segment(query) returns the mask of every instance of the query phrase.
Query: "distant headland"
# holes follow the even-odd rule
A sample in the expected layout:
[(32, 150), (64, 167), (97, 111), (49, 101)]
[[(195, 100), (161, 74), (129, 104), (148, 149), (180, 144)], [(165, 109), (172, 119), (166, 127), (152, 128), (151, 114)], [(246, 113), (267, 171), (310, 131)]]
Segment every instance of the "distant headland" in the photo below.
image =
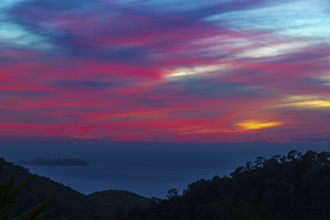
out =
[(39, 159), (27, 160), (19, 161), (16, 163), (23, 165), (27, 165), (46, 166), (86, 166), (91, 165), (86, 161), (78, 158), (72, 157), (73, 158), (69, 158), (51, 159)]

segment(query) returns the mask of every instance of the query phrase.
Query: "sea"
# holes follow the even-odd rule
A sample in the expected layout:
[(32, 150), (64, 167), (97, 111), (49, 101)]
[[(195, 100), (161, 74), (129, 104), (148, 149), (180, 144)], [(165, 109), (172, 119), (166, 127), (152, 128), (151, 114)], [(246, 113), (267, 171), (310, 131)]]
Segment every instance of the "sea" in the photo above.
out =
[(195, 168), (180, 168), (158, 167), (140, 167), (136, 166), (128, 167), (105, 165), (75, 166), (30, 166), (25, 165), (31, 172), (38, 175), (47, 177), (55, 181), (70, 187), (84, 194), (91, 194), (91, 193), (110, 189), (115, 190), (126, 190), (147, 197), (165, 198), (167, 193), (168, 189), (175, 188), (181, 193), (186, 189), (189, 184), (200, 179), (209, 179), (217, 175), (221, 176), (229, 173), (229, 170), (217, 169)]
[(273, 144), (261, 142), (246, 144), (207, 144), (175, 143), (130, 143), (110, 143), (60, 142), (4, 142), (0, 146), (8, 146), (0, 148), (0, 156), (12, 162), (40, 158), (62, 158), (77, 157), (86, 161), (91, 165), (87, 166), (26, 166), (31, 172), (54, 180), (82, 193), (87, 194), (105, 190), (127, 190), (146, 197), (166, 198), (167, 191), (172, 188), (176, 188), (180, 194), (192, 183), (201, 179), (210, 179), (215, 176), (221, 176), (228, 175), (238, 167), (244, 165), (248, 161), (254, 161), (257, 156), (269, 157), (276, 154), (286, 154), (289, 150), (296, 149), (301, 151), (309, 149), (318, 150), (328, 150), (328, 145), (313, 145), (308, 144), (294, 145), (290, 143)]

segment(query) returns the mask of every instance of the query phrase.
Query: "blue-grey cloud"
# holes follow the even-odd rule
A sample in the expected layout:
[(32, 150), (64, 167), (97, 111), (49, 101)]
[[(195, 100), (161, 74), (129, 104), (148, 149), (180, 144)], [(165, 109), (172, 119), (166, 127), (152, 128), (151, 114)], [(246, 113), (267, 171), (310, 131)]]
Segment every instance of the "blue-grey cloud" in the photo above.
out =
[(0, 121), (3, 123), (7, 123), (9, 124), (14, 123), (25, 124), (23, 123), (30, 124), (30, 123), (37, 124), (47, 124), (59, 122), (59, 117), (50, 117), (42, 112), (37, 112), (33, 110), (20, 110), (9, 108), (0, 108)]
[(93, 80), (62, 80), (51, 84), (56, 85), (56, 87), (68, 89), (86, 89), (97, 90), (116, 87), (120, 86), (116, 83), (112, 82), (99, 81)]
[(254, 97), (264, 95), (266, 95), (267, 90), (257, 87), (252, 86), (248, 86), (237, 83), (222, 82), (221, 79), (216, 79), (200, 77), (191, 77), (187, 78), (173, 81), (167, 83), (180, 88), (183, 89), (184, 93), (192, 96), (201, 97), (217, 98), (221, 98), (250, 97)]

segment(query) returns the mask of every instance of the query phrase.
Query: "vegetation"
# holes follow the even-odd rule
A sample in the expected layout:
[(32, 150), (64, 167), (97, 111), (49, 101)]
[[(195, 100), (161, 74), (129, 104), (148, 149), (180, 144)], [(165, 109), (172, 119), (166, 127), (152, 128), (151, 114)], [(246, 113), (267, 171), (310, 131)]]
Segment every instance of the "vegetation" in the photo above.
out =
[[(14, 210), (15, 200), (17, 196), (32, 179), (32, 175), (31, 177), (27, 179), (18, 185), (17, 187), (13, 188), (14, 181), (14, 177), (11, 177), (1, 184), (0, 185), (0, 219), (3, 220), (7, 220), (13, 218), (15, 218), (15, 220), (37, 220), (41, 216), (42, 212), (46, 206), (50, 203), (51, 199), (45, 201), (38, 204), (34, 207), (28, 210), (16, 217), (14, 217)], [(0, 172), (1, 170), (4, 164), (0, 164)]]
[[(48, 207), (44, 219), (59, 219), (66, 216), (81, 220), (85, 219), (132, 220), (268, 220), (328, 220), (330, 215), (330, 152), (318, 152), (308, 151), (303, 154), (297, 151), (291, 151), (285, 156), (276, 155), (268, 159), (259, 156), (254, 162), (247, 162), (245, 166), (239, 167), (228, 176), (216, 176), (209, 180), (201, 179), (189, 185), (181, 196), (176, 189), (169, 189), (167, 199), (146, 199), (135, 194), (123, 191), (107, 191), (94, 193), (88, 196), (79, 193), (69, 188), (43, 177), (35, 177), (29, 185), (23, 184), (25, 188), (22, 192), (16, 208), (17, 214), (56, 194), (57, 198)], [(16, 177), (26, 179), (29, 174), (25, 169), (5, 162), (7, 175), (1, 175), (0, 184), (7, 185), (1, 178), (16, 173)], [(0, 205), (1, 212), (8, 216), (7, 211)]]
[(119, 219), (150, 220), (235, 220), (324, 220), (329, 219), (330, 213), (330, 153), (326, 152), (318, 153), (311, 151), (302, 154), (296, 151), (290, 151), (287, 156), (276, 155), (269, 159), (258, 157), (254, 163), (249, 162), (244, 166), (238, 168), (229, 176), (220, 177), (216, 176), (211, 180), (200, 180), (189, 185), (181, 196), (177, 195), (176, 191), (172, 189), (169, 193), (168, 199), (162, 200), (156, 200), (149, 208), (142, 210), (134, 210), (126, 214)]
[[(119, 208), (130, 211), (136, 204), (145, 208), (148, 203), (149, 199), (130, 193), (123, 191), (108, 191), (104, 193), (100, 192), (87, 196), (76, 191), (59, 183), (57, 183), (45, 177), (41, 177), (33, 174), (31, 179), (31, 174), (25, 168), (11, 164), (0, 158), (0, 163), (3, 163), (3, 168), (0, 174), (0, 182), (1, 186), (8, 186), (8, 179), (13, 188), (17, 188), (18, 186), (20, 192), (15, 194), (14, 199), (6, 202), (13, 203), (13, 206), (8, 206), (4, 209), (1, 209), (1, 203), (0, 206), (1, 215), (8, 212), (13, 212), (13, 216), (18, 216), (27, 210), (32, 209), (36, 206), (43, 204), (42, 202), (47, 201), (51, 198), (54, 198), (47, 207), (41, 219), (55, 220), (68, 218), (72, 220), (87, 220), (108, 219), (113, 216), (116, 209)], [(109, 211), (105, 211), (104, 205), (101, 205), (100, 197), (107, 202)], [(6, 220), (2, 216), (0, 216), (0, 220)]]
[(97, 205), (99, 212), (103, 214), (103, 216), (112, 216), (121, 209), (124, 212), (126, 210), (131, 210), (138, 207), (146, 207), (150, 204), (150, 200), (131, 192), (124, 191), (118, 190), (106, 190), (108, 191), (97, 192), (89, 195), (88, 197)]

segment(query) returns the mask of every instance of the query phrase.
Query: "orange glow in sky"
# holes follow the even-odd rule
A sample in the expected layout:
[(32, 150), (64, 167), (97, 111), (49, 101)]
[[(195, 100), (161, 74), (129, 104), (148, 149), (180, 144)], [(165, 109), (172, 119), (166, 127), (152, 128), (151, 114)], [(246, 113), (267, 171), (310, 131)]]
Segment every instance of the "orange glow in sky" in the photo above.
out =
[(276, 127), (282, 124), (283, 123), (277, 122), (266, 122), (250, 121), (246, 121), (236, 124), (239, 126), (247, 130), (255, 130), (264, 129), (272, 127)]

